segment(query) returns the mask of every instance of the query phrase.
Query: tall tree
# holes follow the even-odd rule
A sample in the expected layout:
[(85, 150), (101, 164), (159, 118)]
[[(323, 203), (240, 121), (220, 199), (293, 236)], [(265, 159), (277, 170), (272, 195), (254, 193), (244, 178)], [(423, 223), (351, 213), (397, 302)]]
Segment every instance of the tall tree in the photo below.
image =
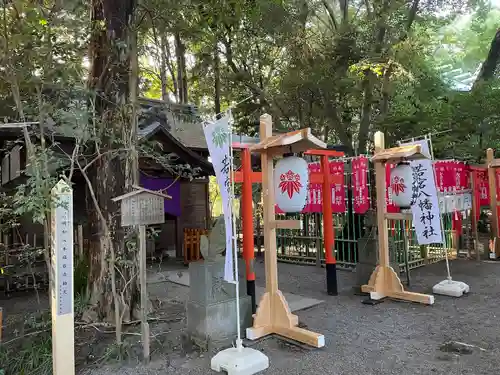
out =
[(135, 33), (134, 16), (136, 9), (136, 0), (91, 0), (91, 20), (92, 24), (90, 48), (89, 52), (91, 64), (89, 86), (94, 94), (90, 101), (91, 110), (94, 116), (96, 137), (92, 150), (97, 159), (90, 170), (91, 185), (93, 190), (89, 192), (89, 207), (92, 214), (92, 244), (90, 255), (90, 268), (89, 283), (90, 301), (93, 311), (98, 315), (91, 318), (119, 321), (130, 319), (137, 299), (137, 285), (135, 281), (137, 275), (135, 243), (120, 226), (119, 206), (111, 199), (131, 189), (137, 170), (133, 163), (134, 121), (130, 97), (131, 91), (130, 82), (136, 81), (130, 77), (134, 50)]

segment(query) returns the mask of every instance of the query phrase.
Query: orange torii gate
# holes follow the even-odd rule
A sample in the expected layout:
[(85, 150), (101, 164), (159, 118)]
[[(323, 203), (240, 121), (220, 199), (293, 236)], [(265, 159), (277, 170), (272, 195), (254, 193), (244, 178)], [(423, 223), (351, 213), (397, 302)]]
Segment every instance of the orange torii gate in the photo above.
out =
[[(256, 309), (255, 279), (254, 264), (254, 237), (252, 200), (252, 183), (262, 183), (262, 176), (261, 172), (256, 172), (252, 170), (250, 148), (253, 144), (233, 142), (233, 149), (241, 151), (241, 169), (235, 172), (234, 181), (242, 184), (241, 210), (243, 241), (243, 256), (246, 266), (247, 288), (247, 294), (251, 296), (252, 300), (252, 312), (255, 313)], [(344, 157), (344, 152), (333, 150), (308, 150), (303, 154), (308, 155), (321, 157), (321, 172), (310, 172), (309, 177), (310, 184), (323, 184), (323, 223), (327, 289), (328, 295), (338, 295), (338, 290), (336, 268), (336, 260), (334, 252), (334, 238), (331, 184), (336, 182), (335, 180), (336, 176), (331, 176), (329, 165), (329, 157)]]

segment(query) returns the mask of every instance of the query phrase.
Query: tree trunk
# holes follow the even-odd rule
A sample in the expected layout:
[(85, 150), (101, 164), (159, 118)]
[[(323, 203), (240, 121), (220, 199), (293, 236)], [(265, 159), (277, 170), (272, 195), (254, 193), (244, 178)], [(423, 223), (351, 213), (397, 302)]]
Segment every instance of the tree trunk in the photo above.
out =
[(176, 49), (177, 69), (178, 91), (179, 94), (178, 97), (180, 103), (187, 103), (188, 99), (187, 77), (187, 73), (185, 55), (185, 46), (181, 38), (180, 33), (176, 32), (175, 35), (175, 45)]
[(370, 130), (371, 119), (372, 115), (373, 94), (372, 92), (373, 88), (372, 79), (373, 79), (371, 71), (365, 72), (365, 77), (363, 81), (363, 103), (361, 113), (361, 117), (358, 135), (357, 154), (363, 154), (367, 152), (368, 135)]
[[(116, 321), (117, 317), (123, 320), (129, 320), (138, 296), (137, 285), (134, 281), (137, 275), (135, 246), (126, 246), (125, 232), (120, 223), (120, 206), (111, 199), (124, 193), (133, 183), (133, 173), (130, 160), (123, 160), (114, 149), (130, 146), (130, 130), (133, 123), (130, 111), (130, 83), (129, 79), (131, 58), (131, 24), (137, 0), (92, 0), (92, 29), (90, 53), (92, 64), (89, 82), (90, 88), (95, 92), (95, 100), (91, 102), (94, 118), (95, 129), (98, 139), (93, 151), (102, 154), (89, 171), (88, 189), (92, 243), (89, 253), (90, 272), (88, 282), (88, 288), (91, 306), (86, 319), (104, 321)], [(133, 158), (134, 154), (130, 152), (129, 159)], [(119, 263), (115, 263), (115, 259), (119, 259)]]
[(220, 67), (220, 58), (217, 43), (216, 41), (214, 48), (214, 104), (214, 108), (216, 116), (220, 116), (221, 110), (221, 90)]
[(162, 100), (168, 101), (168, 93), (167, 72), (167, 59), (166, 48), (168, 48), (168, 41), (163, 32), (160, 37), (160, 72), (161, 88), (161, 92)]
[(494, 37), (493, 37), (487, 57), (483, 63), (479, 74), (474, 84), (473, 90), (479, 84), (483, 81), (486, 81), (493, 78), (498, 66), (500, 65), (500, 29), (498, 29)]

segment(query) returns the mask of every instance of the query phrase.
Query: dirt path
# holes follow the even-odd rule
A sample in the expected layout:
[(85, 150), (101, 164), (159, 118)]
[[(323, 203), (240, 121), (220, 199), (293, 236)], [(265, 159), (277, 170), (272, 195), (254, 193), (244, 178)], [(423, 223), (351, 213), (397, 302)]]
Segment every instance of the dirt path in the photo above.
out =
[[(269, 338), (254, 345), (269, 356), (271, 364), (265, 375), (334, 374), (385, 374), (411, 375), (422, 374), (470, 375), (497, 374), (500, 363), (500, 353), (497, 344), (500, 333), (499, 306), (500, 286), (500, 264), (455, 261), (452, 265), (454, 278), (469, 283), (472, 292), (469, 296), (458, 299), (437, 296), (435, 306), (422, 306), (414, 304), (388, 301), (376, 306), (362, 305), (362, 297), (352, 295), (351, 288), (354, 282), (354, 273), (340, 272), (341, 294), (337, 297), (327, 297), (324, 292), (324, 269), (283, 264), (279, 264), (280, 286), (283, 291), (327, 300), (324, 304), (298, 313), (300, 320), (311, 329), (324, 333), (326, 340), (326, 348), (319, 350), (309, 350), (290, 345), (276, 338)], [(141, 365), (92, 369), (81, 373), (87, 375), (153, 375), (157, 374), (204, 375), (213, 373), (208, 369), (211, 354), (194, 352), (190, 347), (178, 343), (178, 347), (168, 352), (156, 353), (151, 365), (145, 368)], [(444, 262), (412, 272), (412, 290), (427, 291), (444, 276)], [(154, 288), (150, 288), (152, 295), (163, 291), (170, 294), (171, 298), (183, 297), (187, 291), (181, 287), (157, 283)], [(263, 263), (258, 263), (257, 275), (263, 275)], [(466, 343), (466, 347), (447, 343), (451, 341)], [(258, 284), (263, 286), (263, 280), (259, 277)]]

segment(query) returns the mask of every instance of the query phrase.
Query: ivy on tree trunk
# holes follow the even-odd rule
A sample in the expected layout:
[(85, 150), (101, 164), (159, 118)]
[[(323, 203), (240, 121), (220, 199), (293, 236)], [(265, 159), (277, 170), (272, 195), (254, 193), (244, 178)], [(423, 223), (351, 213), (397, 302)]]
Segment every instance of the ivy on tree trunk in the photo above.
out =
[(133, 155), (123, 158), (124, 154), (117, 151), (130, 148), (130, 135), (134, 134), (130, 98), (131, 55), (136, 52), (132, 46), (133, 18), (137, 0), (91, 0), (91, 19), (92, 25), (90, 49), (89, 53), (92, 65), (88, 84), (95, 96), (89, 102), (94, 116), (93, 125), (97, 139), (92, 148), (93, 153), (100, 156), (88, 173), (95, 199), (88, 199), (92, 245), (89, 252), (90, 270), (88, 282), (91, 309), (87, 319), (95, 320), (116, 321), (119, 317), (120, 322), (130, 320), (138, 298), (137, 283), (133, 281), (137, 278), (136, 244), (128, 240), (126, 230), (120, 226), (120, 206), (111, 200), (132, 188), (135, 171), (131, 168)]

